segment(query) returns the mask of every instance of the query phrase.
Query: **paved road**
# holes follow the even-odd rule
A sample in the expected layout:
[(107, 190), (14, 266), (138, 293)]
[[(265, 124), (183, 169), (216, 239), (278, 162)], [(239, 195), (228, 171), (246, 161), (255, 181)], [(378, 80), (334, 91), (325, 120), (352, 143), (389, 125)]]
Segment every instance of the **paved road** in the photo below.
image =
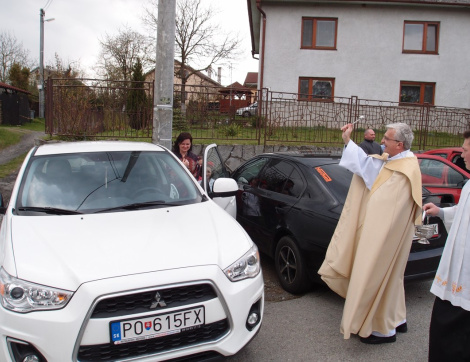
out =
[[(235, 356), (227, 359), (231, 361), (369, 361), (427, 361), (429, 324), (434, 296), (429, 292), (431, 281), (415, 282), (406, 286), (406, 298), (409, 330), (406, 334), (398, 334), (396, 343), (380, 345), (367, 345), (360, 342), (358, 336), (353, 336), (348, 340), (344, 340), (339, 330), (344, 300), (326, 287), (322, 287), (299, 298), (280, 302), (266, 302), (263, 325), (260, 332), (251, 343)], [(266, 263), (263, 269), (272, 268), (272, 264)]]

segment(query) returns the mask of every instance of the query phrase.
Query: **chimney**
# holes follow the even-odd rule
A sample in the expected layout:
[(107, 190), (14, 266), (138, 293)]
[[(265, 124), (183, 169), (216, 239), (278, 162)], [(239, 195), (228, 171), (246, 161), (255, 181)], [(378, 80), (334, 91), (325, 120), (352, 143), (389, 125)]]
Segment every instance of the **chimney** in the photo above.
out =
[(208, 77), (212, 79), (212, 67), (210, 67), (207, 69)]
[(218, 71), (217, 80), (220, 85), (221, 83), (221, 67), (218, 67)]

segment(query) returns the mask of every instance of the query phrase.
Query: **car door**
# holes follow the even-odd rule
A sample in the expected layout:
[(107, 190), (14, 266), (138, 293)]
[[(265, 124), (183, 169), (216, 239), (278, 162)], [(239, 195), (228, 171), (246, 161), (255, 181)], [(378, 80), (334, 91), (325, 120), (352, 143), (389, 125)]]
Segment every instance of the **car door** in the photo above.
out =
[(277, 231), (281, 228), (290, 228), (287, 219), (293, 206), (298, 200), (304, 188), (304, 183), (298, 171), (290, 161), (279, 158), (271, 158), (270, 162), (264, 167), (259, 176), (259, 185), (258, 189), (259, 205), (261, 217), (259, 223), (259, 227), (256, 231), (257, 235), (255, 240), (262, 251), (265, 250), (270, 254), (274, 253), (273, 242)]
[(232, 177), (237, 183), (238, 189), (236, 202), (237, 208), (237, 219), (254, 241), (258, 234), (258, 233), (262, 219), (259, 202), (259, 195), (260, 191), (259, 186), (259, 176), (261, 171), (268, 162), (270, 158), (266, 156), (258, 156), (243, 165), (235, 171)]
[[(236, 192), (237, 186), (235, 182), (230, 178), (230, 174), (224, 165), (216, 144), (211, 144), (206, 147), (204, 153), (201, 185), (209, 197), (222, 208), (229, 213), (232, 217), (236, 218)], [(219, 185), (224, 190), (232, 188), (233, 192), (218, 192), (217, 188)]]
[(460, 197), (462, 188), (468, 178), (457, 169), (452, 168), (447, 164), (439, 159), (423, 158), (418, 158), (419, 163), (422, 176), (422, 185), (428, 189), (431, 193), (448, 193), (454, 195), (455, 202), (457, 203)]

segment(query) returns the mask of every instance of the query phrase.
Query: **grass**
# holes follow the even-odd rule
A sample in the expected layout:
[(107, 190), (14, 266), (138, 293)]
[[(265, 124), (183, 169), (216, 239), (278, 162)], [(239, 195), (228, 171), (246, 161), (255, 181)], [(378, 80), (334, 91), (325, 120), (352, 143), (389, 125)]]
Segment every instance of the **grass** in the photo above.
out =
[(7, 163), (2, 165), (0, 165), (0, 179), (1, 179), (15, 172), (19, 169), (25, 158), (27, 154), (26, 152), (25, 154), (21, 155)]
[(0, 150), (12, 145), (13, 145), (19, 142), (21, 138), (21, 134), (16, 131), (16, 132), (3, 127), (0, 127)]
[(22, 130), (39, 131), (45, 131), (45, 123), (44, 119), (40, 119), (36, 118), (30, 122), (26, 122), (25, 124), (20, 126), (0, 125), (0, 150), (15, 144), (19, 142), (22, 136)]
[[(30, 122), (26, 122), (23, 126), (12, 126), (0, 125), (0, 151), (5, 148), (12, 145), (19, 143), (21, 138), (23, 134), (22, 130), (41, 131), (45, 131), (45, 120), (37, 118)], [(27, 154), (27, 153), (19, 156), (7, 163), (0, 166), (0, 179), (5, 177), (17, 171), (18, 170)]]

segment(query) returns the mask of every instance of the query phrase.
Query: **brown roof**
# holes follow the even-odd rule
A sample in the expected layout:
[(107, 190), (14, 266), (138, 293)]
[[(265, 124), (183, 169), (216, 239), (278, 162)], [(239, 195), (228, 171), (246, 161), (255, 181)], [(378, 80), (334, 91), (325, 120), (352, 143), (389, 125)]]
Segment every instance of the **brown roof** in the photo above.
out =
[(5, 83), (0, 82), (0, 88), (8, 89), (11, 90), (27, 94), (30, 94), (30, 92), (16, 87), (10, 85)]
[(232, 93), (239, 93), (243, 94), (247, 93), (251, 93), (251, 89), (243, 86), (239, 83), (237, 82), (235, 82), (223, 88), (219, 89), (219, 93), (227, 94)]
[(248, 72), (247, 74), (244, 82), (244, 86), (253, 85), (257, 85), (258, 79), (258, 73), (256, 72)]

